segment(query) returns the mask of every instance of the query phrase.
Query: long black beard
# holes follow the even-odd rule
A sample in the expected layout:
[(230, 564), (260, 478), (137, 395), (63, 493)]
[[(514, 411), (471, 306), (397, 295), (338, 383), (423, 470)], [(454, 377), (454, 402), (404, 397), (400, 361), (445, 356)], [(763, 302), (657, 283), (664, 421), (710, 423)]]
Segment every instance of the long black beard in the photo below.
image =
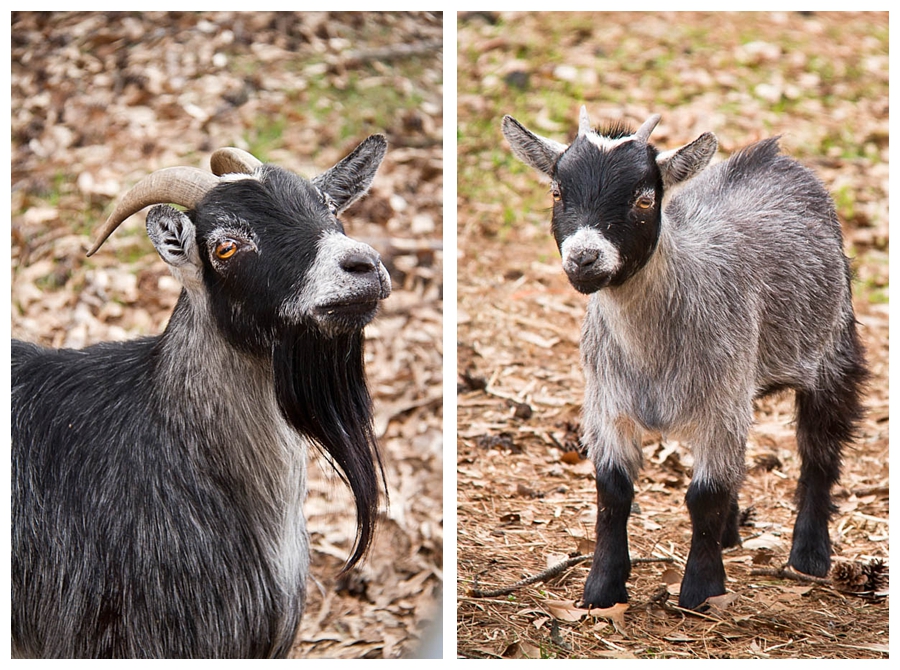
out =
[(275, 346), (273, 360), (276, 396), (282, 412), (295, 429), (310, 439), (315, 446), (327, 453), (341, 478), (348, 484), (355, 498), (357, 525), (356, 541), (353, 552), (344, 569), (349, 569), (361, 559), (371, 542), (377, 515), (381, 486), (385, 484), (383, 468), (374, 432), (372, 403), (366, 383), (363, 353), (363, 335), (362, 330), (325, 337), (314, 328), (301, 325), (289, 327)]

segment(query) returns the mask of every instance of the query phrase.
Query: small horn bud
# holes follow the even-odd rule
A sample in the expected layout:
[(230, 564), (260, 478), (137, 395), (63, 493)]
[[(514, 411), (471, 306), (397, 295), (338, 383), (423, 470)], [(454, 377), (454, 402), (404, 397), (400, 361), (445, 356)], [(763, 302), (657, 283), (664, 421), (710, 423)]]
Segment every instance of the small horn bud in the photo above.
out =
[(654, 114), (645, 121), (634, 136), (635, 139), (644, 143), (648, 143), (650, 135), (660, 120), (661, 116), (658, 114)]
[(579, 126), (578, 135), (580, 136), (585, 135), (592, 131), (592, 129), (587, 110), (586, 106), (582, 105), (580, 110), (579, 121)]

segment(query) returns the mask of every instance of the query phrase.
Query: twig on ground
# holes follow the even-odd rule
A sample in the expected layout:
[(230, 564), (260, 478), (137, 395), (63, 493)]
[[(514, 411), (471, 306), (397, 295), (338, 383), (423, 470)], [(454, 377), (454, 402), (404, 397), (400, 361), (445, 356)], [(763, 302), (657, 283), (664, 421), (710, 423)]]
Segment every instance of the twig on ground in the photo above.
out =
[[(474, 598), (489, 598), (507, 595), (525, 586), (539, 582), (543, 582), (558, 576), (568, 569), (593, 558), (593, 553), (573, 557), (556, 564), (537, 574), (519, 581), (509, 586), (490, 590), (485, 590), (474, 588), (469, 590), (468, 595)], [(639, 563), (664, 562), (674, 562), (674, 558), (668, 557), (632, 558), (632, 564)]]
[(793, 580), (806, 583), (813, 583), (829, 587), (833, 586), (831, 579), (817, 577), (796, 572), (789, 570), (787, 566), (779, 568), (754, 568), (749, 573), (754, 576), (768, 576), (783, 579)]

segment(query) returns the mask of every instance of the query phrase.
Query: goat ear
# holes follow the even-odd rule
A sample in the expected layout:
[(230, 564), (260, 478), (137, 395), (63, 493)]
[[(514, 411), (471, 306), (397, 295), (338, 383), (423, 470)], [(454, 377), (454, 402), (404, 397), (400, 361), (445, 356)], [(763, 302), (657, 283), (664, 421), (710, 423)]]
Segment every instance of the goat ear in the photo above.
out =
[(195, 225), (186, 214), (168, 205), (159, 205), (152, 208), (147, 215), (146, 224), (149, 237), (161, 257), (169, 266), (178, 271), (179, 276), (185, 284), (186, 275), (195, 274), (199, 275), (201, 267), (196, 241)]
[(502, 121), (502, 131), (514, 153), (522, 162), (547, 175), (552, 177), (555, 164), (559, 157), (566, 149), (567, 145), (539, 136), (529, 131), (511, 116), (505, 115)]
[(692, 142), (678, 149), (662, 152), (657, 156), (656, 160), (662, 174), (664, 188), (668, 188), (688, 180), (700, 172), (707, 166), (717, 150), (717, 139), (713, 133), (706, 132)]
[(311, 180), (315, 186), (329, 195), (334, 202), (339, 213), (367, 192), (386, 153), (387, 141), (383, 135), (377, 134), (369, 137), (361, 143), (347, 156), (330, 169)]

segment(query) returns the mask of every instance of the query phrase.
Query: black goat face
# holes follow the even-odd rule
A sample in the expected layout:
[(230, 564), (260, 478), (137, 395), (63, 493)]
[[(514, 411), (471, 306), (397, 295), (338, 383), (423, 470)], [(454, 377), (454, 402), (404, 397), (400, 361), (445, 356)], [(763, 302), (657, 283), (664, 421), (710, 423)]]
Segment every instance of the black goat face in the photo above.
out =
[(653, 116), (635, 133), (618, 124), (598, 132), (590, 127), (586, 111), (582, 108), (578, 136), (569, 146), (535, 135), (509, 116), (504, 117), (502, 129), (516, 156), (552, 179), (551, 191), (554, 199), (552, 230), (562, 257), (563, 267), (572, 285), (581, 292), (587, 294), (624, 283), (647, 263), (656, 248), (661, 229), (664, 191), (696, 175), (707, 165), (717, 147), (715, 137), (708, 133), (678, 150), (660, 153), (647, 141), (660, 117)]
[(264, 323), (270, 318), (286, 325), (314, 323), (326, 334), (358, 330), (374, 317), (379, 302), (391, 293), (390, 279), (376, 251), (370, 246), (347, 237), (337, 217), (333, 199), (314, 185), (274, 166), (259, 169), (259, 177), (224, 183), (212, 191), (195, 216), (198, 239), (202, 239), (207, 253), (201, 254), (209, 296), (220, 295), (225, 318), (240, 303), (243, 320), (277, 328), (278, 323)]
[(588, 294), (610, 285), (620, 285), (643, 266), (654, 251), (660, 230), (662, 190), (662, 181), (655, 160), (655, 150), (648, 145), (632, 141), (606, 146), (587, 136), (579, 136), (558, 159), (554, 170), (552, 231), (562, 257), (563, 267), (572, 285), (581, 292)]
[(182, 281), (191, 299), (206, 300), (220, 327), (237, 347), (266, 348), (287, 328), (300, 325), (317, 328), (325, 336), (361, 330), (374, 316), (379, 302), (391, 293), (390, 278), (374, 248), (347, 237), (336, 215), (366, 191), (384, 152), (384, 142), (371, 142), (371, 138), (338, 165), (311, 182), (273, 165), (262, 165), (247, 175), (228, 175), (203, 198), (192, 213), (184, 214), (166, 206), (155, 207), (147, 217), (148, 230), (159, 252)]

